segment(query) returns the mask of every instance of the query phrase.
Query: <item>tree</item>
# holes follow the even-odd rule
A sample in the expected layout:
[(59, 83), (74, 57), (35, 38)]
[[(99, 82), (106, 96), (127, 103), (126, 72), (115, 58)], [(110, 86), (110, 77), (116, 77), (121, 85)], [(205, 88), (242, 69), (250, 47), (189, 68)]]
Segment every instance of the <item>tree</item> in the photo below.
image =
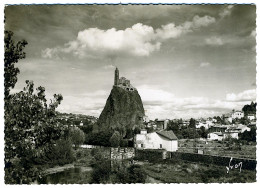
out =
[(71, 140), (72, 144), (74, 144), (75, 148), (78, 148), (80, 144), (83, 144), (85, 140), (85, 134), (80, 128), (76, 127), (73, 127), (70, 129), (69, 136)]
[(207, 138), (207, 133), (208, 133), (205, 128), (206, 127), (201, 126), (203, 127), (200, 127), (199, 132), (200, 137), (203, 138)]
[(178, 122), (170, 121), (169, 122), (167, 128), (167, 130), (171, 130), (176, 134), (178, 134), (179, 130)]
[(25, 58), (25, 56), (23, 49), (27, 43), (26, 41), (19, 41), (16, 46), (12, 38), (13, 33), (9, 31), (5, 31), (5, 45), (4, 72), (5, 79), (4, 83), (5, 89), (5, 110), (4, 114), (5, 122), (5, 126), (4, 130), (5, 136), (5, 183), (9, 184), (20, 183), (29, 183), (36, 179), (40, 171), (35, 166), (38, 159), (45, 155), (49, 147), (54, 145), (55, 141), (65, 135), (66, 131), (66, 127), (64, 127), (57, 121), (55, 109), (57, 108), (63, 98), (60, 94), (54, 94), (54, 98), (48, 106), (45, 96), (45, 88), (40, 86), (34, 92), (34, 85), (32, 81), (26, 81), (26, 87), (18, 93), (10, 94), (10, 89), (14, 87), (17, 81), (17, 75), (20, 70), (13, 65), (19, 61), (17, 60)]
[(250, 131), (246, 131), (242, 133), (239, 133), (239, 138), (242, 140), (251, 141), (256, 142), (256, 128), (254, 127), (252, 127)]
[(23, 40), (20, 41), (15, 44), (13, 40), (12, 41), (13, 33), (14, 32), (9, 31), (5, 31), (4, 43), (5, 43), (4, 47), (5, 51), (4, 62), (4, 82), (5, 92), (4, 90), (5, 99), (9, 96), (10, 90), (10, 88), (14, 88), (15, 85), (17, 81), (17, 75), (18, 75), (20, 71), (19, 70), (15, 65), (20, 59), (24, 59), (26, 56), (25, 52), (23, 52), (24, 47), (28, 44), (27, 41)]
[(86, 138), (85, 143), (88, 144), (103, 146), (108, 147), (110, 146), (110, 141), (109, 141), (113, 133), (112, 130), (108, 129), (103, 129), (97, 132), (93, 132), (86, 135)]
[(256, 114), (256, 109), (257, 103), (255, 103), (252, 101), (250, 105), (245, 105), (242, 109), (242, 110), (244, 113), (246, 117), (248, 114)]
[(44, 155), (47, 148), (54, 144), (61, 136), (65, 135), (66, 127), (64, 127), (56, 120), (55, 111), (62, 99), (62, 95), (54, 95), (52, 102), (48, 105), (44, 93), (45, 89), (39, 86), (34, 94), (34, 82), (26, 81), (27, 86), (21, 92), (10, 95), (5, 102), (5, 170), (6, 172), (5, 177), (6, 183), (28, 183), (37, 176), (37, 169), (31, 170), (34, 168), (33, 165), (36, 159)]
[(121, 139), (121, 136), (119, 132), (117, 131), (116, 130), (112, 136), (111, 136), (110, 140), (109, 140), (112, 147), (119, 147)]
[(189, 128), (196, 128), (196, 123), (195, 119), (191, 118), (189, 124)]
[(133, 131), (133, 133), (134, 135), (139, 134), (140, 134), (141, 129), (139, 127), (135, 127)]
[(87, 124), (87, 126), (84, 122), (84, 126), (78, 127), (86, 134), (91, 133), (93, 130), (93, 124)]

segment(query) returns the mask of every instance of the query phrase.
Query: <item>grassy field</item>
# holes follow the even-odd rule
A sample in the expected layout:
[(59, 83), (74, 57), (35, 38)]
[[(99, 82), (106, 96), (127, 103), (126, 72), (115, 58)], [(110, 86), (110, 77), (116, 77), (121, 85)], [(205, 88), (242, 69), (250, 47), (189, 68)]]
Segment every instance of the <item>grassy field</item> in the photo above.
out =
[(226, 167), (222, 166), (209, 165), (203, 164), (199, 164), (180, 160), (176, 161), (172, 160), (171, 161), (160, 163), (147, 163), (143, 165), (143, 167), (147, 175), (155, 179), (164, 183), (237, 183), (256, 182), (256, 171), (241, 170), (239, 173), (239, 169), (233, 169), (227, 173)]
[[(250, 144), (237, 144), (229, 142), (215, 141), (203, 141), (197, 140), (196, 144), (196, 148), (202, 149), (204, 150), (204, 154), (215, 155), (232, 157), (256, 159), (256, 143), (251, 142)], [(181, 152), (187, 152), (191, 153), (194, 152), (194, 140), (192, 139), (181, 139), (177, 141), (179, 146), (178, 151)]]

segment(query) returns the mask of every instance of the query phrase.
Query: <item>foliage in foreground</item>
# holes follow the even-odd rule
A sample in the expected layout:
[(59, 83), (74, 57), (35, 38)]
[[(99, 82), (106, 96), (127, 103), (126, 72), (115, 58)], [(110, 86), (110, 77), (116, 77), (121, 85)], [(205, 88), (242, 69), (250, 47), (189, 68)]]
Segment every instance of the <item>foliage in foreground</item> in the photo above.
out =
[(65, 137), (67, 128), (58, 123), (55, 110), (63, 99), (61, 95), (54, 94), (54, 98), (52, 99), (50, 104), (47, 104), (47, 100), (45, 96), (45, 88), (40, 86), (35, 91), (33, 82), (27, 80), (24, 89), (18, 93), (10, 94), (10, 90), (14, 87), (17, 81), (17, 76), (20, 70), (15, 65), (19, 60), (25, 58), (25, 52), (22, 51), (27, 43), (25, 40), (20, 41), (15, 44), (12, 38), (13, 33), (9, 31), (5, 31), (5, 47), (4, 68), (5, 72), (4, 74), (5, 78), (4, 82), (5, 96), (4, 100), (5, 104), (4, 109), (5, 126), (4, 130), (5, 136), (5, 184), (25, 184), (30, 183), (36, 179), (39, 173), (39, 169), (35, 166), (40, 163), (38, 159), (46, 155), (50, 148), (53, 147), (58, 139)]
[(225, 166), (209, 165), (210, 164), (194, 163), (190, 162), (176, 159), (171, 159), (171, 160), (158, 163), (153, 163), (145, 164), (143, 167), (146, 173), (150, 176), (165, 183), (241, 183), (256, 182), (256, 171), (244, 170), (243, 171), (243, 167), (240, 173), (238, 169), (231, 169), (228, 174)]

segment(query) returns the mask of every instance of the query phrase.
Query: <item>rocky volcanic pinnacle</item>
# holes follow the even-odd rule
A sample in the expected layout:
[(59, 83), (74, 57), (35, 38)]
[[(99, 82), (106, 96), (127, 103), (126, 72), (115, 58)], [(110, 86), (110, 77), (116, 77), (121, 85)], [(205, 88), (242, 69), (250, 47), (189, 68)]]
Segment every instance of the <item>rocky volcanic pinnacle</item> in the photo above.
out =
[(97, 125), (99, 130), (109, 128), (113, 130), (119, 130), (123, 136), (126, 134), (126, 130), (129, 129), (133, 130), (136, 126), (141, 128), (143, 123), (143, 116), (145, 115), (143, 106), (141, 98), (137, 90), (132, 91), (128, 91), (122, 88), (115, 86), (113, 86), (113, 88), (107, 100), (104, 108), (98, 120)]

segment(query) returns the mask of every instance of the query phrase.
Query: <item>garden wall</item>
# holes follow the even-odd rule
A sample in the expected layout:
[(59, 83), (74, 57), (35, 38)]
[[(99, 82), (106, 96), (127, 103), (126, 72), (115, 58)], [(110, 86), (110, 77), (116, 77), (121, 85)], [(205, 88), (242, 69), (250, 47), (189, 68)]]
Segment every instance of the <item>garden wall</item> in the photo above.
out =
[(135, 150), (136, 149), (132, 148), (128, 147), (130, 148), (110, 148), (110, 158), (114, 160), (129, 159), (134, 157), (135, 155)]
[(130, 159), (134, 157), (135, 155), (135, 149), (130, 147), (126, 147), (124, 148), (120, 147), (116, 148), (110, 147), (105, 147), (101, 148), (93, 148), (92, 150), (92, 154), (94, 154), (98, 152), (100, 152), (104, 158), (113, 160), (117, 160)]

